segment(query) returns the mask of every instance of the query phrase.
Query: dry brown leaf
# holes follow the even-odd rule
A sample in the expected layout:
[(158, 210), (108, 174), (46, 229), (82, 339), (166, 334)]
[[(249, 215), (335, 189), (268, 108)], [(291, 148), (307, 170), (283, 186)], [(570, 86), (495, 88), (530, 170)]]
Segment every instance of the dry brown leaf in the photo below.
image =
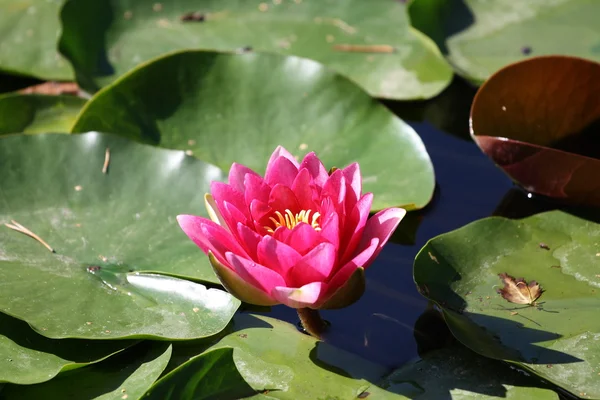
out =
[(543, 290), (539, 284), (535, 280), (528, 283), (522, 278), (517, 279), (505, 273), (502, 273), (498, 275), (504, 284), (504, 287), (498, 290), (498, 293), (506, 300), (512, 303), (534, 305), (536, 300), (542, 295)]

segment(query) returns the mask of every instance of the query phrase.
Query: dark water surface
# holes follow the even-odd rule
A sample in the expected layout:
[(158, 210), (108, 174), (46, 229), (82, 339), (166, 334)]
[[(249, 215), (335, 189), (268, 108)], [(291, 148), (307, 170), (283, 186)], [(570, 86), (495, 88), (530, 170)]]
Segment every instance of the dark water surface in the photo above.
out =
[[(392, 243), (388, 243), (377, 259), (367, 270), (367, 289), (362, 299), (348, 308), (322, 312), (322, 316), (331, 323), (331, 328), (324, 338), (329, 343), (388, 367), (396, 367), (418, 357), (415, 322), (418, 326), (417, 334), (423, 347), (423, 339), (429, 339), (429, 344), (444, 344), (444, 325), (434, 318), (421, 317), (429, 304), (417, 291), (412, 276), (413, 259), (429, 239), (479, 219), (491, 216), (513, 186), (512, 182), (485, 156), (468, 136), (468, 111), (474, 90), (463, 83), (455, 82), (446, 94), (428, 103), (395, 103), (387, 105), (409, 123), (418, 132), (426, 146), (434, 165), (437, 185), (433, 200), (425, 210), (409, 213), (394, 235)], [(284, 306), (272, 307), (270, 315), (295, 324), (299, 321), (294, 310)], [(444, 132), (433, 125), (445, 125), (449, 120), (453, 133)], [(413, 234), (415, 244), (405, 244)], [(415, 119), (426, 119), (420, 122), (410, 122)], [(443, 113), (453, 113), (444, 117)]]

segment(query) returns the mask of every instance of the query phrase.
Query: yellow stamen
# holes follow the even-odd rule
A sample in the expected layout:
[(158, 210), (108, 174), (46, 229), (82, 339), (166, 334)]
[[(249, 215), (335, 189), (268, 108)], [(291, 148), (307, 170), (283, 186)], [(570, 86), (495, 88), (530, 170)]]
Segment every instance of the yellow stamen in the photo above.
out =
[(317, 231), (321, 230), (318, 220), (320, 216), (320, 213), (316, 212), (312, 215), (312, 220), (310, 217), (313, 210), (303, 210), (295, 215), (288, 209), (286, 209), (283, 215), (279, 210), (274, 213), (275, 217), (268, 217), (273, 223), (274, 227), (265, 226), (264, 228), (271, 234), (279, 227), (283, 226), (291, 230), (301, 222), (309, 224)]

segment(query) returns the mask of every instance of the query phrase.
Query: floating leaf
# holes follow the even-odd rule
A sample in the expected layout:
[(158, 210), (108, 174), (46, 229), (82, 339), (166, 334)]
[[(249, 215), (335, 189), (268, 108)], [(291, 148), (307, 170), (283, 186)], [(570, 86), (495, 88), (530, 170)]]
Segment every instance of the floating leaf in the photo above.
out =
[(62, 57), (57, 48), (60, 31), (60, 25), (59, 12), (64, 0), (47, 0), (43, 1), (27, 0), (3, 0), (0, 16), (0, 32), (2, 32), (2, 44), (0, 48), (0, 71), (26, 75), (49, 80), (73, 80), (73, 73), (67, 61)]
[(600, 94), (600, 63), (569, 57), (551, 56), (532, 59), (508, 66), (494, 75), (481, 87), (474, 100), (471, 112), (471, 135), (480, 148), (511, 178), (529, 191), (567, 201), (595, 206), (600, 206), (600, 181), (594, 177), (600, 168), (600, 136), (598, 132), (600, 125), (600, 104), (596, 100)]
[[(600, 306), (600, 259), (598, 245), (600, 238), (600, 225), (560, 211), (553, 211), (518, 220), (493, 217), (472, 223), (458, 230), (433, 238), (419, 253), (414, 264), (414, 278), (422, 293), (435, 302), (443, 309), (445, 319), (455, 337), (471, 349), (487, 357), (510, 361), (577, 395), (585, 392), (587, 397), (600, 398), (597, 367), (600, 362), (600, 321), (597, 317), (597, 311)], [(498, 273), (516, 276), (526, 269), (527, 275), (537, 278), (548, 289), (544, 294), (544, 302), (536, 307), (510, 307), (503, 298), (493, 291), (498, 285)], [(540, 243), (546, 243), (551, 250), (540, 248)]]
[(234, 348), (222, 348), (206, 352), (182, 365), (162, 378), (145, 393), (144, 399), (166, 400), (171, 399), (193, 400), (212, 399), (237, 399), (250, 396), (256, 393), (246, 382), (237, 369), (233, 357)]
[(52, 340), (42, 336), (35, 332), (24, 322), (0, 313), (0, 382), (9, 382), (26, 385), (46, 381), (52, 378), (61, 371), (76, 368), (99, 361), (132, 345), (134, 341), (97, 341), (93, 342), (81, 340)]
[[(500, 398), (529, 399), (560, 399), (554, 391), (539, 387), (540, 383), (534, 379), (523, 375), (503, 363), (483, 357), (459, 345), (453, 346), (428, 353), (422, 359), (401, 367), (390, 374), (380, 383), (381, 387), (392, 392), (402, 394), (411, 399), (419, 400), (430, 399), (451, 399), (455, 400), (472, 399), (496, 399)], [(416, 394), (413, 388), (418, 388)]]
[(197, 157), (228, 171), (233, 161), (262, 172), (273, 150), (280, 144), (300, 158), (309, 151), (316, 151), (327, 167), (342, 167), (356, 161), (360, 163), (364, 192), (374, 192), (373, 210), (400, 205), (410, 209), (424, 207), (432, 197), (434, 186), (433, 167), (422, 141), (413, 129), (349, 81), (310, 60), (267, 54), (226, 54), (198, 51), (185, 51), (157, 59), (138, 68), (94, 96), (81, 112), (72, 132), (96, 130), (115, 133), (152, 144), (189, 151)]
[(543, 290), (539, 284), (535, 281), (531, 281), (528, 283), (522, 278), (517, 279), (505, 273), (501, 273), (499, 276), (505, 286), (497, 291), (505, 300), (506, 300), (512, 303), (534, 305), (537, 300), (542, 294)]
[[(55, 254), (27, 235), (0, 224), (0, 282), (4, 283), (0, 296), (0, 311), (26, 321), (46, 337), (61, 338), (113, 339), (127, 337), (155, 337), (177, 339), (189, 339), (215, 335), (227, 325), (240, 303), (226, 292), (174, 277), (158, 275), (154, 272), (216, 282), (208, 260), (198, 254), (197, 247), (186, 239), (175, 221), (176, 215), (186, 212), (204, 215), (203, 196), (211, 179), (221, 179), (221, 171), (179, 151), (170, 151), (139, 144), (111, 135), (91, 133), (82, 135), (43, 134), (37, 135), (10, 135), (0, 139), (0, 173), (2, 177), (2, 205), (0, 209), (0, 222), (14, 226), (18, 223), (48, 244)], [(107, 173), (102, 172), (108, 150), (110, 155)]]
[(458, 74), (478, 83), (482, 82), (499, 69), (507, 65), (533, 56), (559, 54), (587, 58), (600, 61), (600, 43), (598, 39), (600, 28), (595, 17), (600, 13), (600, 3), (592, 0), (562, 0), (558, 1), (536, 0), (518, 1), (492, 0), (414, 0), (409, 3), (408, 10), (413, 26), (431, 37), (446, 55)]
[[(295, 326), (269, 317), (241, 314), (234, 318), (233, 331), (224, 337), (209, 349), (234, 348), (233, 358), (240, 374), (253, 389), (259, 392), (268, 391), (269, 398), (286, 399), (309, 399), (326, 398), (330, 396), (342, 399), (355, 399), (368, 392), (378, 391), (376, 386), (371, 383), (379, 380), (387, 372), (386, 368), (317, 340), (310, 336), (300, 333)], [(182, 364), (187, 365), (194, 361), (194, 357), (206, 348), (202, 346), (190, 346), (184, 343), (175, 345), (170, 369)], [(380, 399), (404, 399), (404, 397), (379, 389)], [(175, 379), (176, 373), (171, 378)]]
[(21, 94), (7, 94), (0, 97), (0, 135), (10, 133), (22, 133), (65, 132), (70, 132), (77, 115), (86, 101), (82, 98), (66, 95), (56, 96)]
[[(67, 2), (62, 12), (63, 30), (60, 46), (62, 51), (71, 61), (83, 86), (93, 91), (113, 81), (140, 63), (175, 50), (194, 49), (211, 49), (223, 51), (235, 51), (243, 49), (281, 53), (314, 59), (355, 81), (373, 96), (400, 99), (430, 98), (441, 92), (450, 82), (453, 72), (430, 39), (411, 28), (403, 4), (393, 0), (373, 0), (367, 5), (361, 0), (327, 3), (317, 0), (264, 2), (260, 0), (239, 1), (235, 0), (187, 0), (176, 2), (162, 2), (101, 0), (86, 2), (73, 0)], [(310, 76), (312, 69), (304, 69), (302, 76)]]
[(106, 400), (113, 399), (140, 399), (148, 388), (154, 383), (166, 366), (171, 355), (171, 344), (163, 342), (144, 342), (126, 351), (94, 365), (63, 373), (50, 381), (40, 384), (23, 386), (13, 385), (6, 385), (0, 396), (5, 400), (74, 399)]

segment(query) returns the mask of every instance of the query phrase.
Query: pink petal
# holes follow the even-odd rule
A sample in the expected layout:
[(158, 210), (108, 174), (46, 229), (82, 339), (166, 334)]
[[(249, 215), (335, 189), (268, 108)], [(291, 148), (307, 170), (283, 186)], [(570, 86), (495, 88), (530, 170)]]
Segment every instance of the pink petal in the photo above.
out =
[(257, 247), (260, 242), (262, 237), (257, 233), (253, 230), (249, 228), (241, 223), (237, 223), (237, 232), (239, 240), (241, 244), (245, 249), (251, 259), (256, 260), (257, 258)]
[(320, 301), (327, 289), (327, 284), (320, 282), (314, 282), (298, 288), (293, 288), (282, 286), (276, 286), (271, 292), (271, 296), (281, 303), (293, 308), (300, 308), (309, 307)]
[(377, 238), (379, 243), (377, 248), (371, 257), (371, 259), (361, 265), (366, 269), (377, 256), (406, 213), (406, 210), (398, 208), (389, 208), (379, 212), (369, 219), (366, 224), (363, 232), (361, 241), (357, 248), (361, 251), (371, 245), (372, 239)]
[(178, 215), (177, 219), (180, 226), (186, 235), (207, 254), (210, 249), (219, 260), (223, 260), (227, 251), (238, 251), (242, 254), (246, 253), (237, 243), (232, 235), (224, 228), (210, 220), (202, 217), (187, 215)]
[(330, 198), (335, 206), (338, 213), (343, 215), (345, 213), (344, 206), (344, 202), (346, 194), (346, 184), (344, 175), (342, 170), (336, 170), (329, 178), (325, 184), (321, 193), (321, 197), (326, 198)]
[(280, 286), (285, 285), (285, 282), (281, 276), (277, 272), (263, 266), (231, 252), (226, 252), (226, 258), (227, 260), (242, 279), (252, 285), (268, 293), (272, 293), (274, 288)]
[(362, 185), (361, 177), (360, 168), (358, 163), (352, 163), (342, 170), (346, 181), (350, 186), (357, 199), (361, 197)]
[(280, 184), (276, 184), (272, 189), (269, 198), (268, 204), (273, 210), (281, 212), (283, 214), (285, 214), (285, 210), (288, 209), (294, 214), (298, 213), (300, 211), (300, 207), (298, 202), (294, 193), (290, 187)]
[(228, 179), (229, 185), (241, 193), (245, 193), (245, 185), (244, 183), (245, 179), (245, 175), (249, 174), (258, 178), (262, 179), (258, 174), (249, 168), (243, 165), (234, 162), (231, 167), (229, 173)]
[(291, 247), (277, 240), (270, 236), (264, 236), (258, 245), (257, 250), (257, 261), (269, 268), (279, 272), (281, 276), (285, 277), (289, 269), (295, 265), (302, 257), (298, 252)]
[(266, 234), (265, 226), (271, 226), (274, 224), (267, 217), (272, 214), (273, 210), (265, 203), (264, 203), (259, 200), (253, 200), (250, 204), (250, 208), (251, 220), (253, 221), (255, 229), (259, 234)]
[(248, 258), (247, 253), (232, 234), (216, 224), (209, 224), (203, 223), (201, 226), (201, 230), (205, 238), (210, 244), (210, 249), (217, 256), (224, 257), (225, 253), (228, 251), (234, 252)]
[(240, 300), (250, 304), (265, 306), (270, 306), (278, 304), (278, 302), (270, 296), (270, 294), (242, 279), (226, 261), (224, 263), (218, 260), (217, 259), (212, 252), (209, 252), (209, 259), (215, 273), (227, 291)]
[(335, 246), (330, 243), (325, 242), (319, 244), (298, 261), (288, 272), (286, 276), (286, 281), (289, 285), (300, 286), (313, 282), (325, 281), (331, 273), (336, 262), (337, 255)]
[(269, 171), (272, 167), (276, 159), (280, 157), (284, 157), (286, 158), (293, 163), (296, 168), (300, 167), (294, 156), (281, 146), (278, 146), (271, 155), (267, 165), (266, 171)]
[(304, 223), (300, 223), (290, 231), (289, 229), (281, 230), (280, 236), (273, 236), (278, 240), (294, 248), (299, 254), (304, 255), (316, 245), (321, 237), (320, 233), (314, 229), (311, 225)]
[(330, 296), (339, 288), (344, 285), (357, 268), (361, 267), (372, 259), (374, 253), (379, 245), (379, 238), (373, 238), (367, 247), (353, 259), (339, 269), (328, 282), (328, 291), (327, 296)]
[(345, 210), (352, 210), (357, 202), (361, 195), (362, 186), (361, 177), (360, 171), (358, 163), (353, 163), (348, 166), (342, 170), (343, 174), (345, 178), (346, 185), (345, 206)]
[(328, 173), (323, 164), (314, 152), (309, 152), (304, 158), (300, 166), (300, 169), (307, 169), (316, 184), (321, 189), (329, 177)]
[(265, 183), (262, 177), (249, 174), (247, 174), (244, 179), (244, 184), (245, 188), (244, 197), (246, 204), (250, 204), (253, 200), (259, 200), (264, 203), (267, 203), (271, 189), (271, 187)]
[(295, 178), (298, 173), (297, 163), (295, 164), (291, 162), (288, 158), (282, 156), (274, 160), (271, 166), (267, 170), (265, 176), (265, 181), (268, 185), (273, 186), (279, 183), (289, 187), (291, 187)]
[(225, 221), (231, 232), (236, 232), (237, 223), (242, 223), (246, 226), (249, 222), (249, 219), (246, 214), (245, 214), (239, 210), (232, 204), (227, 201), (224, 201), (221, 207), (222, 211), (222, 217)]
[(309, 210), (316, 211), (316, 205), (312, 197), (315, 195), (313, 188), (312, 179), (308, 170), (306, 169), (300, 169), (298, 174), (295, 179), (291, 187), (291, 188), (295, 195), (299, 205), (300, 209), (305, 210)]
[(371, 207), (373, 198), (373, 193), (367, 193), (362, 196), (350, 213), (346, 218), (340, 246), (340, 249), (343, 249), (343, 253), (340, 258), (340, 262), (344, 262), (351, 257), (362, 237), (365, 225), (367, 221)]
[[(223, 202), (227, 201), (235, 206), (239, 210), (249, 217), (249, 215), (246, 204), (244, 199), (244, 195), (229, 185), (222, 182), (213, 181), (211, 184), (211, 193), (214, 198), (218, 208), (222, 215), (223, 213)], [(235, 225), (234, 227), (231, 229), (235, 229)]]
[[(339, 250), (340, 240), (340, 226), (338, 214), (334, 212), (332, 212), (325, 216), (325, 221), (321, 225), (321, 229), (320, 233), (322, 238), (333, 244)], [(323, 217), (321, 217), (321, 221), (323, 221)]]

